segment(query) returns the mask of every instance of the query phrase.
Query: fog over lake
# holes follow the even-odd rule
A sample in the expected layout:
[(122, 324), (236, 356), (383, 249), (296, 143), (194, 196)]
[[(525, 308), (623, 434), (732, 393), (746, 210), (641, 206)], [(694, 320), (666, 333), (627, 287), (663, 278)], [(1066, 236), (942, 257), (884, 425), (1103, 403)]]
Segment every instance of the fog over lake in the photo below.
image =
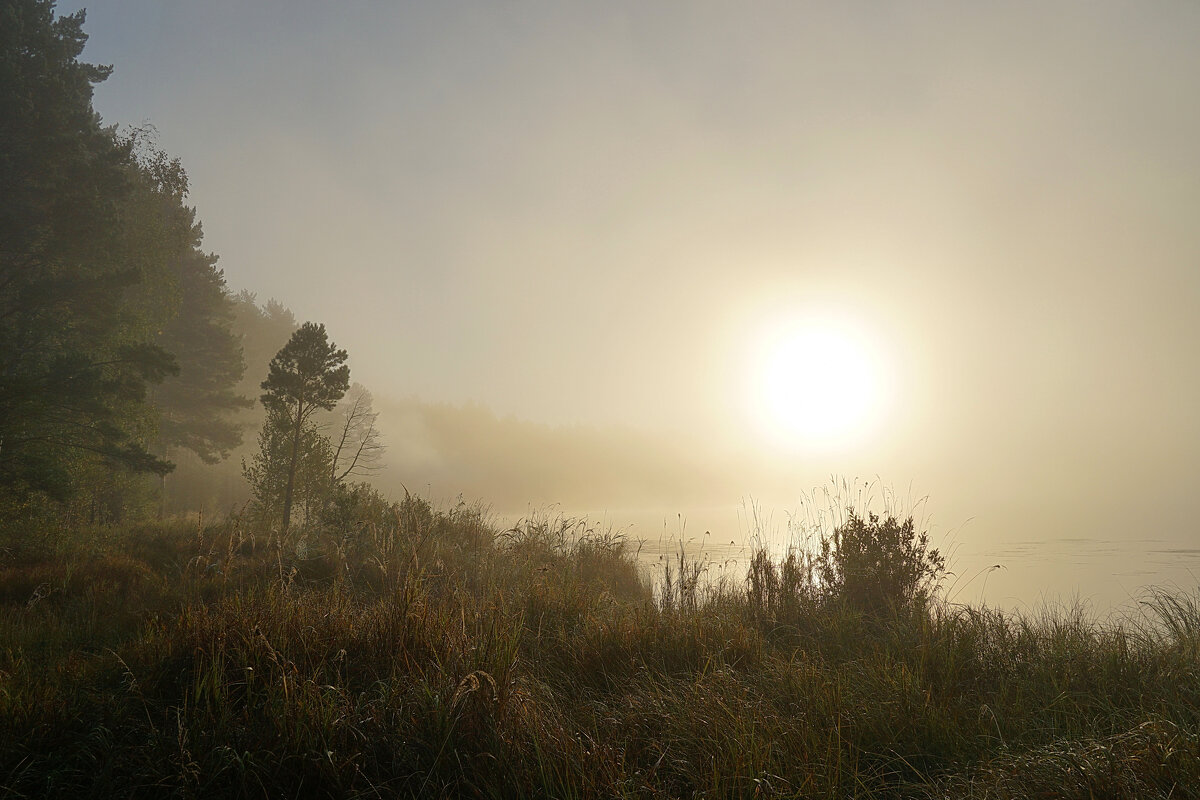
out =
[[(1020, 533), (980, 536), (971, 521), (950, 531), (939, 525), (931, 527), (930, 544), (946, 554), (949, 574), (943, 584), (943, 597), (955, 603), (984, 604), (1035, 613), (1045, 606), (1070, 606), (1076, 603), (1099, 616), (1131, 610), (1155, 588), (1189, 589), (1200, 582), (1200, 547), (1189, 532), (1149, 539), (1079, 537), (1067, 535), (1036, 539)], [(721, 508), (701, 508), (675, 513), (659, 510), (568, 511), (557, 506), (533, 511), (534, 515), (562, 515), (586, 520), (588, 529), (623, 533), (648, 570), (659, 580), (666, 563), (676, 569), (681, 549), (687, 559), (704, 563), (706, 579), (742, 580), (750, 556), (759, 544), (778, 555), (792, 546), (816, 545), (816, 539), (788, 526), (794, 514), (760, 509), (757, 523), (751, 510), (741, 505)], [(514, 524), (522, 514), (497, 515), (501, 524)]]
[[(1200, 8), (1193, 3), (822, 4), (606, 3), (170, 4), (143, 1), (90, 6), (84, 58), (116, 67), (94, 93), (105, 123), (153, 123), (158, 144), (187, 167), (193, 203), (230, 289), (276, 300), (300, 321), (318, 320), (348, 353), (353, 378), (374, 393), (388, 455), (377, 486), (487, 504), (507, 514), (545, 506), (603, 511), (650, 542), (683, 514), (687, 536), (742, 543), (750, 532), (733, 510), (753, 497), (782, 532), (800, 496), (834, 476), (872, 481), (920, 497), (961, 578), (960, 595), (1008, 605), (1077, 593), (1106, 608), (1158, 581), (1194, 585), (1195, 492), (1200, 483), (1200, 225), (1200, 104)], [(251, 364), (252, 393), (266, 364)]]

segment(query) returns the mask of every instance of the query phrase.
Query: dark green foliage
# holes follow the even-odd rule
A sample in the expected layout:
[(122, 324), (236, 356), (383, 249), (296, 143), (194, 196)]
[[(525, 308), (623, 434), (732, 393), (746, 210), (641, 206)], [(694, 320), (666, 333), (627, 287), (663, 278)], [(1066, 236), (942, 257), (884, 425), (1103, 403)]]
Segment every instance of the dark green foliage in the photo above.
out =
[(71, 471), (76, 461), (92, 454), (137, 470), (165, 471), (170, 465), (150, 454), (138, 432), (138, 412), (148, 384), (174, 371), (173, 359), (139, 333), (138, 314), (124, 304), (130, 287), (140, 281), (139, 269), (126, 258), (131, 242), (124, 211), (138, 187), (129, 146), (101, 127), (91, 107), (92, 84), (104, 79), (110, 70), (77, 62), (86, 38), (82, 31), (83, 13), (55, 20), (51, 2), (13, 0), (0, 7), (0, 375), (0, 486), (32, 488), (64, 497), (73, 485)]
[[(305, 446), (305, 436), (315, 433), (309, 426), (313, 413), (319, 410), (332, 410), (349, 388), (349, 368), (345, 363), (348, 354), (329, 341), (323, 324), (305, 322), (270, 362), (268, 378), (262, 384), (261, 402), (268, 411), (268, 419), (264, 426), (286, 426), (289, 451), (283, 464), (281, 510), (281, 532), (286, 534), (289, 528), (298, 472), (302, 462), (314, 452), (314, 448)], [(332, 483), (334, 465), (331, 457), (326, 461), (325, 472)], [(263, 465), (274, 465), (278, 462), (272, 457), (263, 459)], [(268, 481), (260, 481), (260, 486), (268, 486)], [(265, 441), (272, 441), (271, 434)]]
[(162, 448), (181, 448), (189, 450), (211, 465), (225, 457), (242, 442), (242, 430), (234, 413), (253, 404), (249, 398), (234, 393), (233, 389), (244, 369), (236, 337), (228, 325), (228, 303), (220, 273), (213, 270), (211, 262), (198, 256), (181, 263), (181, 288), (189, 300), (166, 326), (159, 340), (163, 348), (178, 355), (179, 371), (178, 378), (165, 380), (153, 397), (160, 414), (159, 443)]
[[(261, 431), (267, 411), (260, 403), (251, 403), (248, 407), (235, 410), (229, 415), (242, 442), (231, 450), (230, 457), (215, 464), (207, 463), (190, 451), (176, 450), (170, 454), (177, 468), (165, 481), (162, 506), (167, 514), (187, 513), (202, 509), (205, 514), (226, 514), (245, 507), (252, 499), (250, 488), (244, 478), (243, 466), (248, 465), (259, 449), (256, 433)], [(292, 312), (273, 299), (260, 306), (253, 294), (243, 291), (229, 298), (231, 311), (230, 332), (239, 344), (246, 369), (241, 379), (233, 388), (233, 395), (256, 398), (261, 392), (260, 386), (272, 358), (289, 339), (298, 326)], [(187, 370), (187, 364), (181, 360), (181, 374)]]
[(333, 530), (350, 531), (359, 531), (370, 525), (382, 526), (390, 524), (393, 520), (393, 506), (388, 500), (369, 484), (360, 482), (354, 483), (336, 483), (322, 514), (322, 522)]
[(153, 146), (153, 129), (138, 129), (126, 136), (134, 156), (138, 190), (132, 195), (127, 216), (131, 236), (136, 235), (132, 256), (140, 261), (142, 279), (126, 299), (128, 305), (141, 309), (152, 343), (173, 355), (179, 368), (178, 374), (163, 381), (151, 394), (156, 424), (154, 450), (163, 456), (188, 449), (208, 464), (218, 462), (241, 442), (242, 428), (235, 413), (254, 403), (234, 390), (245, 372), (238, 335), (232, 330), (233, 304), (215, 256), (202, 251), (202, 232), (194, 210), (185, 205), (189, 181), (181, 164)]
[[(228, 390), (240, 374), (240, 358), (227, 326), (229, 302), (213, 258), (199, 250), (200, 230), (192, 210), (183, 205), (187, 179), (179, 163), (146, 146), (144, 131), (122, 137), (102, 125), (91, 105), (92, 86), (111, 71), (77, 61), (84, 45), (83, 12), (56, 19), (51, 1), (9, 0), (0, 5), (0, 377), (0, 491), (17, 494), (40, 491), (65, 500), (96, 475), (97, 466), (163, 474), (172, 469), (163, 452), (182, 445), (210, 458), (225, 452), (237, 436), (224, 415), (239, 402)], [(177, 373), (179, 379), (151, 399), (150, 387)]]
[(252, 515), (262, 526), (269, 527), (281, 519), (290, 475), (293, 502), (306, 512), (319, 507), (330, 492), (329, 466), (332, 458), (329, 442), (311, 421), (304, 422), (298, 442), (294, 436), (293, 420), (280, 410), (271, 408), (258, 437), (258, 450), (244, 467), (244, 476), (250, 485), (253, 500)]
[(349, 388), (349, 367), (345, 365), (347, 353), (328, 341), (324, 325), (306, 322), (297, 330), (270, 362), (268, 378), (262, 383), (263, 394), (260, 401), (268, 408), (289, 412), (294, 419), (306, 420), (317, 408), (331, 410)]

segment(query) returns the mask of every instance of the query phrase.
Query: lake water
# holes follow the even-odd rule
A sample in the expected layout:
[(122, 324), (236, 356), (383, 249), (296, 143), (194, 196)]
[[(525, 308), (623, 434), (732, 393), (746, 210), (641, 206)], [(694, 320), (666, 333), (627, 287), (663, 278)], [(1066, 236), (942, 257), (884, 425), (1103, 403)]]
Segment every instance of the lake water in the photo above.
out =
[[(1192, 532), (1152, 538), (1129, 538), (1010, 534), (967, 524), (949, 533), (930, 532), (930, 544), (945, 553), (950, 574), (943, 585), (945, 595), (954, 602), (988, 605), (1034, 613), (1044, 607), (1081, 602), (1098, 616), (1133, 609), (1151, 586), (1194, 592), (1200, 585), (1200, 539)], [(741, 580), (754, 545), (761, 544), (777, 555), (804, 541), (803, 525), (797, 525), (785, 513), (756, 511), (742, 507), (712, 507), (672, 513), (664, 510), (576, 511), (569, 516), (586, 516), (593, 526), (622, 531), (653, 575), (661, 575), (665, 563), (676, 563), (682, 546), (686, 558), (699, 560), (706, 567), (706, 576)]]

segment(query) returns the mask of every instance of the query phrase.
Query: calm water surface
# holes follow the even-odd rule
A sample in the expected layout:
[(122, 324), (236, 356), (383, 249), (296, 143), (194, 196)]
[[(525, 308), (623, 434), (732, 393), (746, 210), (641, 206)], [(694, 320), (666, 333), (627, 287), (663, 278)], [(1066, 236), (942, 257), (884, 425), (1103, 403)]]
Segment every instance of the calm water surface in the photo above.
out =
[[(1200, 538), (1193, 531), (1152, 538), (1104, 538), (1068, 535), (1033, 538), (1026, 532), (1012, 535), (971, 524), (949, 534), (931, 529), (930, 542), (948, 556), (949, 575), (944, 584), (945, 593), (952, 601), (1036, 612), (1044, 607), (1082, 602), (1097, 615), (1134, 609), (1150, 587), (1174, 588), (1193, 593), (1200, 585)], [(777, 555), (807, 539), (783, 512), (753, 512), (743, 507), (715, 507), (676, 512), (658, 510), (574, 511), (569, 516), (587, 516), (590, 525), (622, 531), (652, 574), (661, 575), (666, 563), (676, 564), (682, 547), (685, 558), (700, 560), (709, 578), (742, 579), (754, 544), (762, 544)]]

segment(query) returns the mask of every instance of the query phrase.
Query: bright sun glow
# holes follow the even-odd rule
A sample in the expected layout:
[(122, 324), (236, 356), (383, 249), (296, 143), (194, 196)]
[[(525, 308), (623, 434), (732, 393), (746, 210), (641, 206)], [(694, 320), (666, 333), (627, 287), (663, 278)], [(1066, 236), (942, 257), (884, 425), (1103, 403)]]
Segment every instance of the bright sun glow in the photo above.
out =
[(776, 444), (790, 448), (823, 449), (840, 448), (862, 441), (881, 423), (888, 392), (883, 364), (867, 338), (847, 324), (829, 319), (805, 318), (787, 322), (771, 328), (756, 347), (752, 380), (751, 411), (762, 433)]

